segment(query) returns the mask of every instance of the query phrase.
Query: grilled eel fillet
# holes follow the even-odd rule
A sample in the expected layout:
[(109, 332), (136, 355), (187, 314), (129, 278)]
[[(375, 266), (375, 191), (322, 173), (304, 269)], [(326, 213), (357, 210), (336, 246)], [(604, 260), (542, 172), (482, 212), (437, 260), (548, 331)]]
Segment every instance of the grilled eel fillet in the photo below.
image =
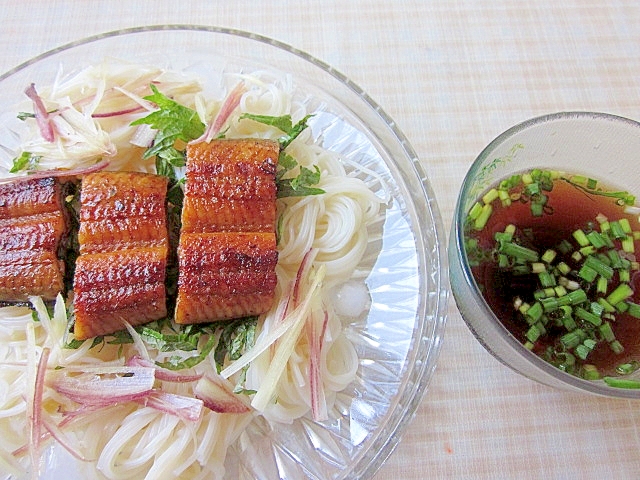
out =
[(265, 313), (271, 306), (275, 294), (277, 253), (275, 236), (276, 200), (275, 174), (280, 145), (273, 141), (252, 139), (224, 140), (187, 145), (186, 187), (182, 215), (182, 227), (178, 250), (179, 275), (175, 317), (177, 323), (186, 324), (221, 320)]
[(67, 222), (63, 201), (63, 182), (56, 178), (23, 179), (0, 185), (0, 301), (9, 302), (27, 301), (29, 295), (40, 296), (45, 300), (53, 300), (64, 288), (64, 261), (59, 258), (59, 250), (63, 239), (67, 232)]
[(125, 321), (134, 326), (167, 316), (165, 278), (169, 245), (166, 221), (166, 209), (165, 202), (168, 179), (157, 175), (133, 172), (100, 172), (86, 175), (82, 181), (79, 236), (80, 254), (77, 258), (74, 279), (75, 337), (80, 340), (121, 330)]

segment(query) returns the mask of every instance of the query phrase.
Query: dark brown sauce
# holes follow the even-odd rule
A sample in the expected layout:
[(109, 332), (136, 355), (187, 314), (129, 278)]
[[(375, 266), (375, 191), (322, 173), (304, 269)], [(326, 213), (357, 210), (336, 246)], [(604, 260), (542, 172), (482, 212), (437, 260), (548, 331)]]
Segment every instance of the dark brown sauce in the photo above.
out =
[[(483, 230), (479, 232), (469, 229), (466, 236), (476, 238), (483, 250), (492, 250), (495, 245), (494, 233), (503, 231), (508, 224), (515, 224), (520, 234), (518, 243), (542, 254), (549, 248), (554, 248), (564, 239), (571, 239), (574, 231), (579, 228), (585, 230), (591, 225), (598, 225), (596, 218), (599, 214), (604, 215), (610, 220), (628, 219), (634, 232), (640, 230), (638, 216), (624, 213), (625, 207), (618, 204), (614, 198), (589, 193), (562, 179), (553, 181), (553, 189), (545, 194), (549, 196), (545, 215), (532, 217), (530, 203), (515, 200), (509, 207), (501, 207), (500, 200), (493, 202), (493, 213)], [(525, 334), (529, 326), (512, 305), (517, 296), (527, 303), (534, 303), (533, 293), (538, 286), (536, 274), (517, 275), (500, 268), (495, 260), (483, 261), (472, 270), (488, 304), (511, 333), (522, 342), (526, 342)], [(633, 360), (640, 361), (640, 320), (629, 315), (617, 313), (612, 327), (616, 337), (624, 347), (624, 352), (615, 355), (607, 343), (598, 344), (584, 363), (594, 364), (603, 375), (613, 374), (617, 365)], [(535, 344), (534, 352), (542, 356), (548, 347), (556, 345), (560, 336), (567, 331), (552, 326), (547, 329), (547, 335)], [(640, 273), (631, 271), (631, 284), (634, 294), (630, 301), (640, 304)], [(640, 255), (640, 242), (635, 240), (636, 253)], [(616, 280), (610, 284), (609, 292), (620, 282)], [(565, 258), (565, 262), (572, 266), (573, 260)], [(521, 234), (527, 231), (531, 234)]]

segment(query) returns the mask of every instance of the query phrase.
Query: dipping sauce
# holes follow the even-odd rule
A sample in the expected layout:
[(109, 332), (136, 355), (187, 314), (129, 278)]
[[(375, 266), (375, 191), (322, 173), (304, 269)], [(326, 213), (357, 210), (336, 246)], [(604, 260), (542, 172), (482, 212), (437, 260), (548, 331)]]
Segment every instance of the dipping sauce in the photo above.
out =
[(633, 195), (601, 185), (599, 181), (578, 175), (545, 170), (532, 170), (505, 179), (489, 189), (470, 211), (465, 228), (465, 248), (473, 274), (488, 304), (509, 331), (530, 350), (564, 371), (588, 379), (602, 378), (615, 384), (619, 375), (632, 372), (640, 366), (640, 275), (636, 252), (640, 252), (640, 223)]

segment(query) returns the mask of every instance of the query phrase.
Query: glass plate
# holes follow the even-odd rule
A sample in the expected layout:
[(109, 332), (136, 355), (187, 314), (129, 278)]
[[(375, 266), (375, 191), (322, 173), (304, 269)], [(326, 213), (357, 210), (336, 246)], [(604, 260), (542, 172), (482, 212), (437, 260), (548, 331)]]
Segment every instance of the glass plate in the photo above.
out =
[[(264, 421), (254, 422), (229, 452), (225, 466), (228, 478), (335, 479), (372, 477), (397, 444), (406, 425), (412, 419), (434, 370), (444, 331), (448, 287), (443, 228), (432, 188), (409, 142), (388, 115), (358, 86), (323, 62), (278, 41), (242, 31), (200, 26), (168, 25), (116, 31), (83, 39), (40, 55), (0, 76), (0, 143), (8, 145), (16, 127), (16, 105), (24, 102), (24, 89), (31, 83), (50, 85), (61, 67), (66, 74), (111, 57), (178, 70), (206, 70), (208, 80), (217, 86), (223, 74), (264, 70), (290, 75), (296, 94), (315, 115), (310, 123), (314, 136), (322, 146), (366, 167), (385, 181), (391, 198), (382, 223), (374, 225), (368, 251), (357, 274), (365, 277), (372, 301), (369, 313), (344, 326), (360, 357), (357, 379), (339, 394), (329, 420), (317, 423), (307, 416), (291, 424), (272, 426)], [(54, 447), (47, 452), (45, 478), (82, 478), (81, 467), (72, 467), (73, 460), (61, 449)]]

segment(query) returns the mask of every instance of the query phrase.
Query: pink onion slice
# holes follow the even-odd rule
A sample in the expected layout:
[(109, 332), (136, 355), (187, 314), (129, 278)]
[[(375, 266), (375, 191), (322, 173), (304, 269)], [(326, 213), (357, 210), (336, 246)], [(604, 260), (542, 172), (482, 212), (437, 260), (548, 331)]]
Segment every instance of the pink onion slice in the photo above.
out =
[(41, 98), (36, 91), (35, 84), (33, 82), (25, 91), (25, 93), (33, 102), (35, 118), (41, 134), (44, 139), (49, 142), (54, 142), (55, 137), (53, 127), (50, 121), (48, 113)]
[[(135, 93), (131, 91), (121, 87), (114, 87), (114, 90), (118, 91), (131, 99), (138, 104), (145, 110), (151, 112), (157, 110), (157, 106), (153, 103), (144, 99)], [(157, 85), (159, 82), (151, 82)]]
[(120, 367), (91, 368), (84, 370), (75, 370), (67, 369), (56, 371), (51, 380), (51, 387), (75, 402), (84, 405), (105, 406), (121, 402), (134, 401), (149, 394), (153, 388), (155, 380), (155, 369), (147, 367), (136, 367), (124, 366)]
[(153, 361), (145, 359), (137, 355), (134, 355), (126, 362), (128, 366), (155, 368), (155, 375), (156, 379), (169, 382), (184, 383), (197, 381), (203, 376), (200, 374), (187, 374), (171, 370), (157, 366)]
[(317, 324), (317, 320), (312, 313), (308, 327), (308, 333), (310, 349), (309, 360), (309, 375), (310, 395), (312, 416), (314, 420), (319, 421), (326, 420), (328, 415), (320, 368), (322, 356), (321, 357), (328, 320), (328, 313), (324, 309), (321, 327), (318, 332)]
[(93, 460), (84, 456), (73, 444), (72, 440), (62, 431), (59, 425), (57, 425), (53, 422), (43, 419), (43, 426), (49, 434), (69, 452), (72, 456), (81, 461), (88, 462)]
[(300, 297), (300, 291), (302, 279), (307, 276), (316, 254), (318, 252), (312, 248), (305, 253), (303, 258), (296, 274), (295, 285), (294, 283), (292, 298), (294, 307), (298, 305)]
[(44, 390), (44, 381), (50, 354), (50, 349), (46, 347), (42, 349), (38, 365), (35, 380), (34, 397), (31, 403), (32, 410), (28, 412), (29, 424), (29, 438), (31, 465), (33, 469), (37, 469), (39, 457), (42, 429), (42, 401)]
[(102, 170), (111, 163), (107, 160), (104, 159), (94, 164), (86, 167), (80, 167), (72, 169), (56, 169), (36, 171), (25, 176), (9, 177), (1, 178), (0, 183), (7, 183), (53, 177), (71, 177), (84, 175)]
[(202, 136), (189, 142), (189, 143), (194, 144), (204, 142), (209, 142), (217, 135), (228, 118), (240, 103), (242, 96), (246, 91), (246, 86), (241, 82), (234, 87), (225, 100), (213, 121), (209, 123)]
[(206, 407), (218, 413), (228, 413), (239, 414), (251, 412), (251, 408), (243, 395), (233, 393), (232, 385), (229, 381), (217, 375), (204, 375), (194, 387), (194, 392), (195, 396), (203, 401)]
[(153, 408), (162, 412), (177, 416), (185, 420), (192, 421), (196, 421), (201, 417), (204, 402), (197, 398), (190, 397), (169, 393), (158, 390), (154, 390), (144, 397), (135, 401), (142, 405)]
[(134, 113), (145, 110), (142, 106), (138, 105), (137, 106), (126, 109), (100, 113), (94, 113), (90, 116), (93, 118), (108, 118), (117, 116), (126, 115), (132, 113)]

